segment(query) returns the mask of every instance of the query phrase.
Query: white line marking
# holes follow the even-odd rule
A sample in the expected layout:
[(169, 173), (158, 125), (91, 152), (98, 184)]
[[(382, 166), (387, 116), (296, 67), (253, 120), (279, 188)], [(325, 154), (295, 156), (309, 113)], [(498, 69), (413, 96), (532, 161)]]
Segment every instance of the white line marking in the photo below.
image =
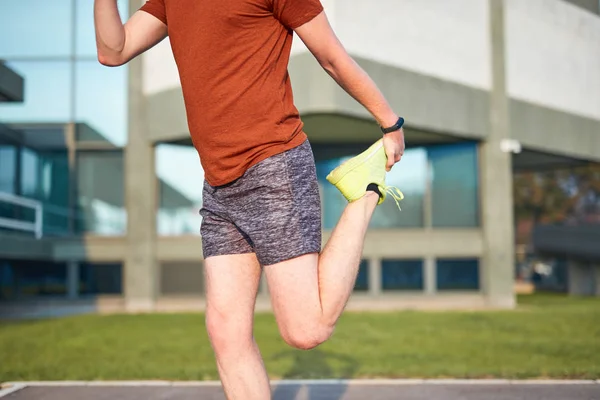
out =
[(218, 381), (175, 381), (170, 383), (173, 385), (171, 386), (176, 387), (220, 387), (222, 382)]
[(22, 382), (15, 382), (12, 384), (19, 384), (27, 386), (35, 387), (42, 386), (52, 387), (57, 386), (59, 387), (64, 386), (71, 386), (75, 387), (82, 386), (86, 386), (88, 383), (85, 381), (24, 381)]
[(4, 384), (2, 387), (3, 387), (0, 391), (0, 398), (6, 396), (10, 394), (18, 391), (24, 388), (25, 386), (26, 385), (18, 384), (8, 384), (5, 388)]
[(511, 381), (506, 379), (496, 379), (498, 380), (490, 379), (483, 379), (479, 380), (475, 379), (426, 379), (423, 383), (427, 385), (507, 385), (511, 383)]
[(528, 379), (530, 380), (515, 380), (511, 381), (511, 384), (516, 385), (577, 385), (590, 384), (594, 384), (598, 381), (590, 380), (544, 380), (540, 379), (536, 380)]
[[(553, 380), (537, 379), (519, 380), (497, 379), (371, 379), (339, 380), (332, 379), (328, 380), (274, 380), (270, 382), (275, 385), (342, 385), (375, 386), (428, 385), (577, 385), (600, 384), (600, 380)], [(213, 387), (222, 385), (220, 381), (24, 381), (20, 382), (7, 382), (2, 384), (1, 397), (9, 390), (16, 391), (28, 386), (66, 387), (89, 386), (139, 387), (166, 387), (170, 386), (181, 387)]]
[(373, 380), (365, 379), (358, 379), (354, 380), (349, 380), (343, 381), (343, 384), (354, 385), (362, 385), (366, 386), (373, 385), (391, 385), (389, 386), (398, 385), (421, 385), (426, 383), (426, 380), (422, 379), (371, 379)]
[(167, 381), (89, 381), (86, 386), (103, 386), (126, 387), (139, 387), (146, 386), (150, 387), (161, 386), (171, 386), (173, 382)]

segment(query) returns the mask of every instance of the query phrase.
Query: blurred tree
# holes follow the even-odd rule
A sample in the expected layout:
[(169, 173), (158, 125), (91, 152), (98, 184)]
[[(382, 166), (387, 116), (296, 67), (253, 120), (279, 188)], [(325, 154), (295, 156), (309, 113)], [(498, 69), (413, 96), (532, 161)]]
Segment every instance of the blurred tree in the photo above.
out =
[[(514, 180), (514, 196), (515, 218), (517, 229), (522, 225), (527, 225), (529, 229), (538, 224), (544, 224), (567, 223), (571, 224), (582, 223), (600, 223), (600, 164), (591, 164), (579, 167), (539, 172), (532, 171), (516, 173)], [(517, 234), (518, 241), (523, 243), (522, 236), (530, 236), (530, 231), (527, 235)]]

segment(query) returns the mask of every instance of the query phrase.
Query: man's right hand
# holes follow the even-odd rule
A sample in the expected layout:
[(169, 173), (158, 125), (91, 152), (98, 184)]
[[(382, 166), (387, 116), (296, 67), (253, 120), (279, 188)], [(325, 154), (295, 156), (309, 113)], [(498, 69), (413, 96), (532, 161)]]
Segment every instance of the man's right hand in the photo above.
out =
[(404, 153), (405, 149), (404, 132), (402, 128), (400, 130), (384, 134), (383, 141), (384, 146), (387, 158), (386, 171), (390, 172), (393, 166), (400, 161)]
[(94, 16), (98, 59), (101, 64), (108, 66), (118, 66), (126, 63), (138, 55), (154, 46), (167, 37), (167, 26), (157, 18), (143, 11), (138, 11), (123, 25), (119, 15), (116, 0), (95, 0), (94, 11)]

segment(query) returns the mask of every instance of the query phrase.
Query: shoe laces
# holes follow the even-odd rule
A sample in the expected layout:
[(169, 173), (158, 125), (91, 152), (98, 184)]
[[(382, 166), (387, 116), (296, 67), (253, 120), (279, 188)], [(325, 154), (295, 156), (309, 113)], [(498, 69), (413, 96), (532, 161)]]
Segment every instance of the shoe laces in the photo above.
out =
[(401, 211), (401, 208), (399, 202), (404, 199), (404, 196), (402, 192), (397, 187), (391, 186), (384, 186), (384, 191), (394, 199), (399, 210)]

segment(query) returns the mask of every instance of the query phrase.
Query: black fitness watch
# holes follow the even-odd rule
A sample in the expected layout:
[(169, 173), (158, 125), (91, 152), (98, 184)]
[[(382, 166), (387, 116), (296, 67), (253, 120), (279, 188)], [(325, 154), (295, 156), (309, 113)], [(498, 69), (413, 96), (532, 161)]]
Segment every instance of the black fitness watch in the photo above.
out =
[(404, 123), (404, 118), (400, 117), (396, 123), (396, 124), (390, 127), (386, 128), (381, 127), (382, 132), (385, 134), (397, 131), (401, 129), (403, 127)]

